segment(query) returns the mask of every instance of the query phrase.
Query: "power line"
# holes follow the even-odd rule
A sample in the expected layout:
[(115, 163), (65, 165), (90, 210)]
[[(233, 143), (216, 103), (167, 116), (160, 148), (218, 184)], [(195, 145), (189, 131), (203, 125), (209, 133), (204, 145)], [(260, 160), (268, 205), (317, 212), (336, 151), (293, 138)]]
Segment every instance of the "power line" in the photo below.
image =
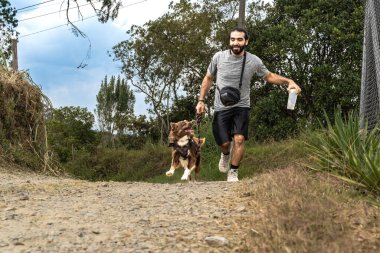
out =
[[(52, 12), (44, 14), (43, 14), (36, 16), (31, 17), (19, 20), (17, 21), (20, 22), (33, 19), (41, 17), (46, 16), (57, 13), (61, 12), (62, 10), (57, 11), (53, 12)], [(75, 6), (68, 9), (69, 10), (81, 7), (86, 6), (92, 3), (86, 3), (88, 4), (84, 4), (79, 6)], [(62, 11), (67, 11), (67, 9), (65, 9)]]
[[(25, 35), (21, 36), (18, 37), (21, 38), (33, 35), (47, 31), (55, 29), (61, 27), (69, 25), (67, 24), (61, 24), (63, 25), (59, 25), (54, 27), (49, 28), (39, 31)], [(92, 18), (96, 17), (98, 15), (93, 15), (95, 16), (92, 16), (82, 19), (71, 22), (71, 23), (75, 23), (86, 20)]]
[[(67, 24), (63, 24), (61, 25), (60, 25), (53, 27), (42, 30), (32, 33), (24, 35), (17, 37), (20, 38), (27, 37), (33, 35), (47, 31), (59, 28), (65, 26), (69, 25)], [(148, 1), (149, 0), (144, 0), (124, 6), (120, 7), (120, 9), (121, 9), (135, 5)], [(88, 17), (71, 22), (71, 23), (75, 23), (89, 19), (96, 17), (97, 17), (97, 15), (93, 15), (93, 16)]]
[(47, 1), (46, 1), (32, 5), (21, 8), (16, 10), (17, 11), (18, 11), (34, 7), (40, 5), (50, 2), (55, 1), (57, 0), (49, 0)]
[(27, 9), (21, 10), (22, 11), (18, 10), (17, 12), (18, 14), (21, 13), (26, 12), (30, 12), (34, 10), (39, 9), (47, 8), (53, 6), (62, 5), (62, 1), (61, 3), (57, 2), (49, 4), (42, 5), (44, 6), (39, 6), (31, 7)]

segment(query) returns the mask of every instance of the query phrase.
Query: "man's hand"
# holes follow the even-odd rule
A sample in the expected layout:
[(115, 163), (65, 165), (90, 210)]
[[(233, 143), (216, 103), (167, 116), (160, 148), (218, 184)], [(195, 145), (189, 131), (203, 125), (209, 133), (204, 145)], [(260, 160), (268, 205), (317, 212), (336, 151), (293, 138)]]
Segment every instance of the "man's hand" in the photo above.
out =
[(293, 80), (289, 80), (287, 89), (288, 91), (288, 93), (291, 89), (295, 89), (297, 94), (300, 94), (301, 93), (301, 89)]
[(197, 114), (201, 114), (205, 112), (205, 110), (204, 101), (200, 100), (199, 100), (196, 107), (196, 112)]

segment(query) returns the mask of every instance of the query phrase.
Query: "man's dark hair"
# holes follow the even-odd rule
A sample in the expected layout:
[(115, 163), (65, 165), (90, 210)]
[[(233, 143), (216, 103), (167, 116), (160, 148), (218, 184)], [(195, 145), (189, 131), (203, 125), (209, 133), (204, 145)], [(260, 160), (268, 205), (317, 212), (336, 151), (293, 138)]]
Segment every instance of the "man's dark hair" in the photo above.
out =
[(249, 36), (248, 38), (248, 33), (245, 29), (240, 27), (237, 27), (235, 28), (230, 31), (230, 36), (231, 34), (231, 33), (235, 31), (242, 32), (245, 34), (245, 40), (248, 40)]

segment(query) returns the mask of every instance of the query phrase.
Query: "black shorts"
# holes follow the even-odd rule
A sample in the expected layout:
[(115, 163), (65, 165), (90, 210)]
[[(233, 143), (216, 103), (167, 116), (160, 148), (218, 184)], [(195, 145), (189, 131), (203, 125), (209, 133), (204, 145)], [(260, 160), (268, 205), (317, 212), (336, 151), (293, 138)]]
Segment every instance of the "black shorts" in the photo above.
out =
[(246, 141), (248, 138), (248, 130), (250, 109), (248, 108), (237, 107), (226, 110), (214, 112), (213, 127), (213, 134), (216, 142), (219, 146), (226, 142), (231, 141), (235, 133), (236, 134), (240, 134), (244, 136)]

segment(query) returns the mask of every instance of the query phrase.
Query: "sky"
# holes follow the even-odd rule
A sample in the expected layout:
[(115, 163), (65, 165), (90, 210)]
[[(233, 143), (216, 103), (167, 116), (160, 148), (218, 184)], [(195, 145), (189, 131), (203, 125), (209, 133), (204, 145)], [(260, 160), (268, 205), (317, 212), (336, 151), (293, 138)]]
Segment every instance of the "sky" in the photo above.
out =
[[(97, 19), (90, 5), (86, 5), (86, 0), (78, 0), (79, 5), (84, 5), (80, 8), (83, 20), (73, 23), (86, 34), (87, 38), (77, 37), (73, 34), (68, 26), (64, 10), (65, 6), (60, 7), (63, 0), (10, 0), (11, 6), (19, 10), (16, 17), (20, 22), (16, 29), (19, 33), (18, 49), (18, 62), (19, 70), (28, 71), (33, 81), (41, 87), (43, 92), (51, 101), (54, 108), (66, 106), (76, 106), (87, 108), (89, 112), (93, 113), (96, 106), (96, 99), (101, 83), (105, 76), (121, 75), (120, 69), (121, 64), (108, 55), (108, 51), (112, 51), (113, 46), (128, 38), (126, 32), (132, 25), (142, 25), (161, 16), (168, 11), (169, 3), (173, 0), (123, 0), (123, 6), (120, 10), (118, 18), (105, 24), (101, 24)], [(135, 92), (136, 100), (134, 111), (136, 115), (147, 114), (143, 95)], [(70, 21), (82, 20), (76, 8), (70, 10)], [(78, 68), (86, 56), (90, 44), (91, 45), (90, 58), (84, 62), (88, 65), (84, 68)]]

